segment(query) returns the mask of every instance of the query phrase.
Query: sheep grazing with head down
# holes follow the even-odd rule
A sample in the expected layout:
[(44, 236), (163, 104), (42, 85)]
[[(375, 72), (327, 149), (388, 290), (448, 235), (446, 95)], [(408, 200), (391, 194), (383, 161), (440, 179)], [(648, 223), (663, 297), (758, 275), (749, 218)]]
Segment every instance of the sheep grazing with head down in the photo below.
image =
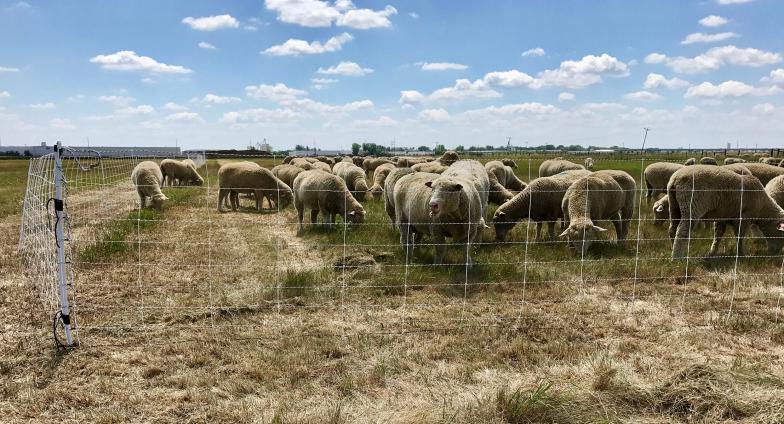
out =
[(784, 175), (784, 168), (783, 168), (762, 163), (753, 163), (734, 164), (732, 165), (725, 165), (724, 168), (730, 169), (737, 173), (743, 173), (739, 170), (746, 170), (759, 179), (762, 184), (765, 185), (774, 178), (781, 175)]
[(288, 164), (295, 158), (293, 157), (288, 155), (286, 156), (285, 156), (283, 160), (283, 164)]
[(707, 165), (718, 165), (718, 164), (715, 158), (711, 157), (702, 157), (699, 162), (700, 164)]
[(327, 172), (332, 172), (331, 167), (328, 163), (320, 161), (310, 162), (311, 168), (312, 169), (318, 169)]
[(195, 166), (188, 165), (176, 160), (170, 159), (165, 159), (161, 161), (160, 167), (163, 177), (163, 184), (171, 186), (176, 185), (202, 185), (204, 181), (202, 177), (197, 173)]
[(589, 173), (589, 171), (581, 170), (577, 171), (567, 171), (553, 176), (534, 179), (526, 188), (496, 210), (493, 219), (496, 236), (496, 240), (503, 241), (508, 233), (522, 220), (527, 218), (536, 222), (536, 240), (541, 240), (544, 236), (541, 230), (543, 223), (547, 222), (550, 239), (555, 239), (555, 226), (558, 219), (563, 217), (562, 202), (564, 195), (573, 182)]
[(384, 198), (385, 210), (390, 219), (394, 230), (396, 227), (396, 219), (394, 197), (394, 192), (397, 182), (404, 176), (415, 172), (410, 168), (396, 168), (390, 172), (384, 182), (384, 190), (383, 194)]
[(584, 161), (584, 165), (587, 170), (591, 170), (592, 171), (594, 167), (594, 161), (591, 157), (587, 157)]
[(731, 158), (725, 158), (724, 161), (724, 165), (727, 165), (739, 163), (744, 163), (748, 162), (744, 159), (740, 158), (735, 158), (729, 157)]
[(760, 158), (759, 162), (762, 163), (774, 166), (778, 166), (781, 160), (782, 159), (770, 157)]
[(354, 156), (350, 158), (353, 164), (361, 168), (365, 159), (365, 157), (363, 156)]
[(684, 165), (667, 162), (656, 162), (647, 166), (644, 171), (644, 180), (646, 187), (646, 200), (649, 202), (656, 199), (659, 194), (666, 194), (667, 188), (667, 184), (671, 176), (678, 170), (684, 167)]
[(504, 158), (500, 161), (506, 166), (508, 166), (512, 168), (516, 168), (518, 167), (515, 161), (509, 158)]
[(367, 174), (368, 176), (372, 176), (376, 168), (381, 165), (386, 164), (393, 164), (396, 163), (387, 158), (374, 158), (370, 157), (363, 160), (363, 162), (361, 166)]
[(200, 167), (196, 165), (195, 161), (189, 158), (187, 158), (181, 161), (182, 164), (187, 166), (191, 166), (195, 169), (197, 169)]
[(140, 207), (145, 209), (146, 203), (146, 198), (150, 198), (152, 207), (159, 210), (162, 209), (164, 202), (169, 199), (162, 193), (160, 188), (163, 180), (163, 176), (160, 168), (158, 164), (152, 161), (142, 161), (132, 170), (131, 179), (136, 188), (140, 201)]
[(526, 185), (526, 183), (519, 179), (515, 174), (512, 167), (505, 165), (500, 161), (488, 161), (485, 165), (488, 174), (494, 174), (498, 181), (504, 188), (515, 191), (520, 191), (524, 189)]
[(416, 172), (420, 172), (441, 174), (448, 169), (449, 165), (444, 165), (437, 160), (434, 161), (419, 163), (412, 165), (411, 168)]
[(273, 175), (270, 170), (252, 162), (235, 162), (222, 165), (218, 172), (219, 193), (218, 198), (218, 210), (223, 213), (223, 205), (226, 198), (230, 197), (232, 210), (236, 211), (239, 205), (236, 193), (253, 193), (256, 201), (256, 209), (260, 212), (263, 199), (267, 198), (272, 208), (277, 207), (282, 210), (292, 202), (293, 196), (291, 188), (281, 180)]
[(309, 170), (313, 169), (313, 167), (312, 163), (305, 158), (293, 158), (290, 162), (291, 165), (297, 166), (303, 169), (304, 170)]
[(305, 210), (311, 210), (311, 222), (314, 226), (317, 222), (318, 213), (322, 214), (323, 223), (329, 228), (335, 223), (335, 216), (341, 216), (345, 224), (359, 224), (364, 223), (365, 211), (361, 204), (351, 195), (343, 179), (336, 175), (319, 170), (311, 170), (299, 174), (294, 181), (294, 201), (298, 216), (299, 228), (304, 229), (303, 220)]
[(542, 177), (555, 175), (561, 172), (569, 170), (583, 170), (586, 168), (584, 166), (559, 158), (546, 160), (540, 165), (539, 170), (538, 176)]
[(697, 159), (695, 158), (688, 158), (684, 163), (685, 166), (689, 166), (697, 164)]
[(396, 163), (398, 168), (410, 167), (416, 164), (428, 162), (428, 158), (420, 157), (415, 158), (413, 157), (399, 157)]
[(379, 166), (375, 169), (373, 179), (374, 179), (374, 183), (370, 190), (371, 193), (374, 198), (378, 198), (382, 195), (384, 188), (384, 184), (386, 179), (390, 173), (396, 168), (394, 164), (388, 163), (390, 164), (383, 164)]
[(344, 162), (342, 162), (335, 164), (333, 171), (338, 177), (342, 178), (352, 195), (359, 201), (364, 201), (366, 194), (369, 190), (364, 170), (355, 165)]
[(273, 175), (280, 179), (290, 187), (292, 187), (294, 180), (298, 174), (305, 171), (305, 170), (299, 167), (292, 165), (286, 164), (274, 166), (271, 171)]
[(734, 229), (737, 239), (737, 255), (744, 255), (743, 238), (750, 225), (756, 225), (767, 240), (769, 254), (777, 254), (782, 246), (784, 231), (784, 211), (766, 192), (759, 179), (752, 175), (740, 175), (723, 167), (717, 167), (700, 165), (693, 168), (679, 170), (672, 177), (668, 185), (668, 194), (670, 205), (670, 221), (669, 234), (672, 241), (672, 258), (682, 258), (686, 255), (689, 244), (691, 228), (697, 220), (715, 221), (713, 242), (707, 255), (712, 256), (717, 253), (721, 239), (728, 224)]
[(501, 205), (511, 199), (515, 195), (511, 191), (507, 190), (498, 180), (495, 174), (488, 172), (487, 174), (489, 182), (488, 202), (497, 205)]
[[(394, 221), (393, 227), (397, 228), (400, 233), (400, 242), (408, 258), (413, 240), (418, 244), (424, 235), (432, 235), (434, 231), (430, 208), (428, 204), (433, 193), (432, 184), (441, 175), (432, 173), (412, 172), (400, 175), (392, 190)], [(391, 179), (399, 176), (391, 175)]]

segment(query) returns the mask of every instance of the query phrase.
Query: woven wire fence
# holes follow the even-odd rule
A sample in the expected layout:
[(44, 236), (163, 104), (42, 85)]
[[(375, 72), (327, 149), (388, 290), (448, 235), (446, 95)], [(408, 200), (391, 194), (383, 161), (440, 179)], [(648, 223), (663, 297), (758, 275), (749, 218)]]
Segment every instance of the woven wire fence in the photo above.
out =
[[(421, 229), (408, 249), (385, 207), (385, 194), (375, 198), (368, 192), (362, 202), (364, 221), (350, 224), (338, 216), (333, 226), (323, 225), (323, 212), (313, 226), (309, 209), (300, 223), (296, 208), (279, 193), (267, 196), (248, 187), (234, 187), (239, 208), (234, 212), (228, 200), (220, 212), (218, 170), (229, 163), (248, 161), (270, 168), (282, 164), (282, 157), (190, 154), (183, 156), (132, 153), (104, 158), (94, 152), (67, 150), (62, 164), (66, 182), (67, 248), (70, 303), (80, 346), (167, 343), (215, 337), (229, 339), (254, 339), (313, 336), (399, 335), (490, 327), (558, 328), (624, 326), (638, 317), (668, 316), (684, 327), (746, 324), (780, 326), (784, 268), (781, 252), (768, 252), (766, 236), (752, 225), (746, 237), (746, 255), (738, 255), (738, 238), (728, 235), (716, 255), (707, 254), (714, 236), (711, 223), (690, 221), (686, 257), (674, 260), (667, 225), (657, 222), (643, 179), (643, 170), (660, 157), (594, 158), (594, 169), (623, 169), (634, 178), (633, 213), (623, 219), (627, 239), (620, 244), (609, 220), (595, 221), (605, 229), (585, 252), (559, 235), (564, 228), (563, 220), (549, 221), (556, 225), (555, 239), (537, 231), (537, 222), (521, 218), (503, 240), (496, 239), (492, 221), (496, 205), (488, 205), (471, 244), (451, 244), (449, 236), (442, 263), (432, 262), (439, 241)], [(59, 309), (51, 207), (47, 204), (53, 193), (53, 158), (46, 156), (31, 161), (20, 236), (20, 250), (30, 281), (48, 314)], [(161, 187), (168, 199), (162, 210), (139, 209), (139, 198), (129, 175), (139, 162), (166, 158), (193, 160), (204, 184)], [(535, 179), (544, 156), (518, 155), (515, 174), (527, 183)], [(470, 253), (474, 265), (465, 267), (464, 254)], [(738, 193), (718, 191), (717, 195), (731, 197)]]

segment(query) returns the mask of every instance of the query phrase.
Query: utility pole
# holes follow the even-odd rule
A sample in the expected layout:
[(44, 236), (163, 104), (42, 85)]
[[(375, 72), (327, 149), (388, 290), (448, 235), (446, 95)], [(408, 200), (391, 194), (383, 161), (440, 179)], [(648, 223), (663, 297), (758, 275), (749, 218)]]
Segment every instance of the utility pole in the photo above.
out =
[(647, 135), (650, 129), (650, 128), (645, 127), (644, 130), (644, 138), (643, 140), (641, 154), (643, 150), (644, 152), (645, 146), (645, 144), (647, 139)]

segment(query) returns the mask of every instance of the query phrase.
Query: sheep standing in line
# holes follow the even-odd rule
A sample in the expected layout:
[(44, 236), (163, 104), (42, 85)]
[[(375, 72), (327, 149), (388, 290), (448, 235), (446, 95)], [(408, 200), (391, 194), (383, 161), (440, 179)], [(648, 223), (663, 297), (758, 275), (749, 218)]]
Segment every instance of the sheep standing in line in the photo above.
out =
[[(394, 212), (393, 225), (400, 233), (400, 241), (407, 258), (411, 252), (412, 239), (416, 244), (420, 243), (422, 238), (426, 234), (431, 236), (434, 232), (430, 209), (428, 205), (433, 192), (431, 185), (441, 175), (432, 173), (416, 172), (412, 171), (403, 175), (390, 175), (390, 178), (399, 177), (392, 189), (393, 214)], [(387, 208), (387, 213), (391, 212)]]
[(567, 171), (556, 175), (535, 179), (519, 193), (510, 200), (499, 207), (494, 214), (493, 220), (496, 236), (496, 240), (501, 241), (505, 240), (507, 234), (522, 220), (528, 218), (536, 222), (536, 241), (543, 239), (542, 224), (546, 222), (550, 239), (555, 239), (555, 226), (558, 219), (563, 217), (562, 202), (564, 195), (573, 182), (585, 175), (589, 171)]
[(345, 183), (352, 195), (359, 201), (364, 201), (367, 191), (369, 190), (364, 170), (355, 165), (344, 162), (340, 162), (334, 166), (333, 170), (336, 175), (345, 181)]
[(750, 162), (752, 163), (734, 164), (729, 166), (725, 165), (724, 168), (730, 169), (737, 173), (743, 173), (742, 170), (746, 170), (759, 179), (763, 186), (767, 184), (771, 180), (776, 177), (784, 174), (784, 168), (783, 168), (762, 163), (758, 163)]
[(586, 168), (584, 166), (559, 158), (554, 159), (546, 160), (539, 166), (538, 176), (542, 177), (555, 175), (561, 172), (569, 170), (583, 170)]
[(718, 165), (718, 164), (715, 158), (711, 157), (702, 157), (699, 162), (700, 164), (707, 165)]
[(782, 246), (782, 235), (784, 235), (784, 211), (766, 192), (759, 179), (752, 175), (740, 175), (722, 167), (698, 165), (695, 169), (683, 169), (676, 172), (672, 177), (668, 185), (668, 194), (670, 205), (670, 221), (669, 234), (672, 241), (672, 258), (681, 258), (685, 257), (690, 237), (690, 229), (697, 220), (715, 221), (713, 241), (708, 256), (716, 255), (722, 236), (728, 224), (734, 229), (737, 239), (737, 255), (744, 255), (743, 238), (749, 227), (753, 224), (758, 227), (767, 241), (769, 254), (777, 254)]
[(725, 158), (724, 161), (724, 165), (727, 165), (739, 163), (744, 163), (748, 162), (744, 159), (740, 158)]
[(416, 172), (409, 168), (396, 168), (389, 173), (384, 183), (384, 190), (383, 194), (384, 196), (385, 210), (390, 219), (394, 230), (396, 227), (396, 220), (394, 198), (394, 192), (397, 181), (404, 176)]
[(219, 186), (218, 207), (219, 212), (223, 212), (223, 205), (227, 195), (230, 199), (233, 212), (238, 208), (238, 200), (235, 196), (236, 193), (253, 193), (256, 201), (256, 209), (260, 212), (263, 200), (267, 198), (272, 209), (276, 206), (281, 209), (292, 203), (293, 197), (291, 188), (278, 178), (274, 176), (270, 170), (252, 162), (236, 162), (222, 165), (218, 172), (218, 182)]
[(383, 164), (377, 167), (374, 171), (374, 183), (370, 190), (373, 197), (376, 198), (380, 197), (383, 193), (385, 180), (388, 176), (396, 167), (394, 164), (389, 163), (387, 164)]
[(667, 184), (671, 176), (678, 170), (684, 167), (684, 165), (667, 162), (656, 162), (647, 166), (644, 171), (644, 179), (647, 191), (646, 192), (646, 200), (650, 203), (651, 200), (655, 200), (659, 194), (666, 194), (667, 188)]
[(558, 236), (566, 237), (570, 245), (577, 248), (582, 255), (586, 253), (598, 233), (607, 231), (606, 229), (595, 225), (593, 221), (604, 220), (610, 220), (615, 228), (618, 241), (622, 241), (625, 235), (622, 221), (621, 212), (627, 202), (623, 189), (611, 175), (596, 172), (575, 181), (567, 190), (561, 203), (565, 221), (569, 220), (569, 226)]
[(140, 207), (143, 209), (146, 205), (146, 198), (149, 197), (151, 202), (152, 207), (159, 210), (162, 209), (164, 202), (169, 199), (162, 193), (160, 188), (163, 180), (163, 176), (160, 168), (158, 164), (152, 161), (142, 161), (132, 170), (131, 179), (136, 188), (140, 201)]
[(301, 172), (294, 180), (294, 201), (298, 216), (299, 228), (304, 229), (303, 220), (305, 210), (311, 210), (311, 222), (314, 226), (317, 222), (318, 213), (322, 214), (323, 224), (330, 228), (335, 222), (336, 215), (341, 216), (346, 224), (360, 224), (364, 221), (365, 211), (361, 204), (351, 195), (343, 179), (336, 175), (319, 170)]
[(299, 167), (292, 165), (286, 164), (278, 165), (272, 168), (271, 172), (278, 178), (280, 179), (290, 187), (293, 187), (293, 182), (297, 175), (305, 170)]
[(161, 161), (160, 168), (163, 178), (162, 184), (165, 186), (168, 182), (168, 186), (193, 184), (201, 186), (204, 182), (203, 178), (197, 173), (195, 166), (190, 166), (176, 160), (170, 159), (165, 159)]
[(506, 166), (508, 166), (512, 168), (516, 168), (518, 167), (515, 161), (509, 158), (504, 158), (500, 161)]
[(697, 164), (697, 159), (692, 157), (693, 158), (688, 158), (684, 163), (685, 166), (689, 166)]
[(588, 157), (584, 160), (584, 163), (585, 169), (590, 170), (592, 171), (594, 167), (594, 161), (592, 158)]
[(507, 189), (515, 191), (520, 191), (524, 189), (526, 185), (526, 183), (519, 179), (515, 174), (512, 167), (505, 165), (500, 161), (490, 161), (485, 164), (486, 172), (494, 174), (501, 185)]
[(765, 191), (780, 207), (784, 208), (784, 175), (773, 178), (765, 186)]

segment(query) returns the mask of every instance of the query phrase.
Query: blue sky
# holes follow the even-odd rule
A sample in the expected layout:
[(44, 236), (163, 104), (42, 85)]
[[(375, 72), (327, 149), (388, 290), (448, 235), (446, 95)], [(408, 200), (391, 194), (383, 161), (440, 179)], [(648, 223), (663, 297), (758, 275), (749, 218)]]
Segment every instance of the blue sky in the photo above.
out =
[(62, 141), (77, 146), (89, 138), (94, 145), (179, 145), (185, 147), (242, 147), (265, 138), (277, 149), (305, 144), (342, 149), (357, 141), (404, 145), (502, 145), (510, 135), (514, 144), (639, 145), (643, 126), (651, 127), (650, 147), (719, 147), (729, 142), (747, 147), (780, 147), (784, 123), (784, 31), (780, 31), (784, 3), (776, 0), (632, 1), (354, 1), (287, 0), (162, 2), (158, 1), (0, 1), (0, 136), (4, 145)]

